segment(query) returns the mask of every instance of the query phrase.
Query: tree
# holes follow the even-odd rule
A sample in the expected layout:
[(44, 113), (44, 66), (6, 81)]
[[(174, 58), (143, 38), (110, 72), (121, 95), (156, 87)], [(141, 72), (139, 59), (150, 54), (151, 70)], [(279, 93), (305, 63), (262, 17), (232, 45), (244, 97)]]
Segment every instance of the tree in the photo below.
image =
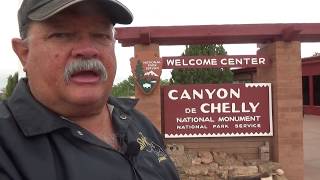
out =
[[(233, 80), (233, 74), (231, 70), (226, 68), (225, 69), (221, 68), (206, 68), (198, 69), (190, 68), (188, 69), (173, 69), (171, 73), (172, 77), (171, 76), (170, 82), (173, 84), (194, 84), (215, 83), (219, 83), (232, 82)], [(182, 56), (193, 56), (206, 55), (210, 56), (217, 55), (226, 55), (227, 53), (223, 47), (223, 45), (220, 45), (214, 44), (212, 45), (187, 45), (185, 50)]]
[(162, 80), (161, 78), (160, 83), (161, 86), (168, 85), (170, 84), (170, 81), (167, 79)]
[(134, 82), (134, 78), (133, 76), (129, 76), (128, 79), (121, 82), (113, 86), (112, 93), (113, 96), (119, 97), (123, 97), (134, 96), (135, 94)]
[(314, 52), (313, 56), (312, 54), (313, 57), (318, 56), (320, 56), (320, 53), (318, 52)]
[(4, 87), (1, 91), (0, 89), (0, 100), (6, 99), (5, 98), (5, 93), (4, 95), (5, 89)]
[(19, 78), (18, 73), (17, 71), (14, 75), (10, 75), (7, 80), (7, 85), (6, 85), (4, 94), (4, 98), (6, 98), (10, 97), (13, 92), (13, 91), (15, 87), (18, 82)]
[[(128, 79), (124, 80), (121, 82), (113, 86), (112, 92), (112, 96), (119, 97), (125, 97), (134, 96), (135, 94), (135, 83), (134, 78), (133, 76), (129, 76)], [(169, 80), (167, 79), (163, 80), (160, 80), (160, 85), (169, 85)]]
[(138, 80), (142, 79), (142, 78), (144, 75), (143, 65), (141, 61), (139, 59), (137, 62), (136, 68), (135, 72), (136, 70), (135, 74), (136, 72), (136, 76)]

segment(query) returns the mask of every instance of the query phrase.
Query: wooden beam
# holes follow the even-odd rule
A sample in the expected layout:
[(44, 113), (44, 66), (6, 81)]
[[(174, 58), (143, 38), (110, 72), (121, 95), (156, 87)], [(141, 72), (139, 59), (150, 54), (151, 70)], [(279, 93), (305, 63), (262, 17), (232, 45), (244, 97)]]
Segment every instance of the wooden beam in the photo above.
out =
[(141, 33), (140, 36), (141, 44), (150, 44), (151, 42), (150, 36), (150, 32), (145, 32), (147, 33)]
[(282, 41), (288, 41), (295, 40), (303, 42), (320, 42), (320, 23), (294, 23), (290, 24), (245, 24), (223, 25), (208, 25), (186, 26), (161, 26), (139, 27), (124, 27), (116, 28), (116, 40), (124, 46), (132, 46), (136, 44), (148, 44), (153, 43), (161, 45), (175, 45), (198, 44), (230, 44), (253, 43), (265, 43), (279, 40)]
[(289, 27), (283, 29), (282, 32), (282, 40), (286, 41), (287, 42), (296, 40), (300, 40), (297, 38), (299, 37), (299, 33), (302, 31), (300, 30), (293, 29), (295, 28), (293, 26), (289, 26)]

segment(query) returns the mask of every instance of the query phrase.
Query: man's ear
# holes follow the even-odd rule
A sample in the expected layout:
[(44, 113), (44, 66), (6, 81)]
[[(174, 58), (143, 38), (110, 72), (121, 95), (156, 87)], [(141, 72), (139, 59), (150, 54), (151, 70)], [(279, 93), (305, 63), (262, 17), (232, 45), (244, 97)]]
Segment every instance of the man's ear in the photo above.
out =
[(26, 66), (28, 57), (29, 49), (26, 41), (19, 38), (15, 38), (13, 39), (12, 40), (12, 47), (17, 56), (18, 56), (23, 67), (23, 69), (26, 73)]

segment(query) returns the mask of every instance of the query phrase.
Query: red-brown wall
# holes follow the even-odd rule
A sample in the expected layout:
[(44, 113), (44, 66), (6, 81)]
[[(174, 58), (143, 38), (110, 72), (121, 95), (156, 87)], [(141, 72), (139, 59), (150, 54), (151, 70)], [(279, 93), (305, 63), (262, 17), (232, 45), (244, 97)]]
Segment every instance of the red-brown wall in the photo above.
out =
[(305, 114), (320, 115), (320, 106), (318, 106), (314, 105), (313, 97), (314, 97), (316, 93), (320, 93), (320, 92), (314, 92), (313, 84), (313, 80), (312, 76), (316, 75), (320, 75), (320, 56), (312, 56), (314, 57), (303, 58), (302, 61), (302, 76), (308, 77), (309, 81), (309, 104), (311, 105), (303, 105), (304, 113)]

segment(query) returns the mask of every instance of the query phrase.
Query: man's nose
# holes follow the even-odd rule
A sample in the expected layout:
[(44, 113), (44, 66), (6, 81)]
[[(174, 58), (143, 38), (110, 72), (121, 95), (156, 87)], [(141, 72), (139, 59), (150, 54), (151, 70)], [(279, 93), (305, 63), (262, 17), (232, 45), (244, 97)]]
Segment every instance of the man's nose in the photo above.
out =
[(91, 41), (90, 38), (82, 38), (78, 40), (72, 51), (72, 57), (77, 58), (98, 58), (99, 56), (99, 52), (97, 48), (95, 47), (94, 42)]

